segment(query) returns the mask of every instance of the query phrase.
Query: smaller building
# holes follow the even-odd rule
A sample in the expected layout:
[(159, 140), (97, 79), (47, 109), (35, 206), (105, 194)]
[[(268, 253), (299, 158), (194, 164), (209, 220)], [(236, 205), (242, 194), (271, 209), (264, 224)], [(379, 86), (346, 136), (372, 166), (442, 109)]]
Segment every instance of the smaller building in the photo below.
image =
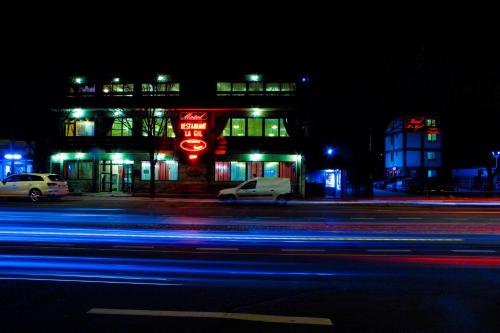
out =
[(441, 172), (442, 162), (442, 136), (439, 121), (436, 117), (414, 116), (408, 116), (404, 117), (397, 117), (391, 122), (386, 131), (385, 140), (385, 175), (387, 178), (400, 177), (408, 177), (417, 179), (434, 178), (439, 176)]
[(27, 172), (33, 172), (33, 147), (24, 141), (0, 140), (0, 165), (1, 179), (3, 179), (11, 174), (15, 174)]

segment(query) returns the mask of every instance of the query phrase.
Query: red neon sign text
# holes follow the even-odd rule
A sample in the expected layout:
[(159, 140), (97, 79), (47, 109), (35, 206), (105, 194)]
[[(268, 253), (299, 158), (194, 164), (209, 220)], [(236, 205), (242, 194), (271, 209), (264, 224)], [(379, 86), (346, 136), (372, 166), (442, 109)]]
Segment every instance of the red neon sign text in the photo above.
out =
[(186, 151), (193, 152), (199, 152), (203, 150), (207, 147), (207, 143), (205, 141), (197, 139), (187, 139), (180, 142), (180, 148)]

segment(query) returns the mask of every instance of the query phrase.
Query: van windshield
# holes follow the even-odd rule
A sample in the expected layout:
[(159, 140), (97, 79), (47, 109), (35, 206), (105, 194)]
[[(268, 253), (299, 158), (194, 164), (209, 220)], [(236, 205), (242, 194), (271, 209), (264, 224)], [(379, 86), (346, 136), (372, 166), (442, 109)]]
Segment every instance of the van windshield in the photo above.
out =
[(255, 189), (256, 187), (256, 185), (257, 181), (250, 181), (248, 182), (241, 187), (240, 189)]

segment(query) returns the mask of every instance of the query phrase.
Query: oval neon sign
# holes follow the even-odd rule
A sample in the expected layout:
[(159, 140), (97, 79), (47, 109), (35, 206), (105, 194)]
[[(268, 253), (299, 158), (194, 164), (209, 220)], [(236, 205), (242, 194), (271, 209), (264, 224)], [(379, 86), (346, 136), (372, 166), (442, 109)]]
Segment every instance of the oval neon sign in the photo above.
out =
[(183, 140), (180, 144), (181, 149), (191, 152), (198, 152), (203, 150), (207, 147), (207, 143), (205, 141), (197, 139), (186, 139), (188, 140)]

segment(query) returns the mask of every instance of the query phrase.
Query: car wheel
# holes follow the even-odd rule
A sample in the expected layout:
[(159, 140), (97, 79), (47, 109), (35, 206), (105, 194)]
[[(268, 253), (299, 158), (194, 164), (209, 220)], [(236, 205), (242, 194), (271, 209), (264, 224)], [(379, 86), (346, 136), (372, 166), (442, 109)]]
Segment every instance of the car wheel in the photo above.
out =
[(231, 194), (227, 196), (226, 199), (227, 201), (232, 202), (236, 201), (237, 199), (235, 195)]
[(31, 189), (29, 193), (30, 200), (33, 202), (37, 202), (41, 200), (42, 195), (41, 191), (37, 189)]
[(280, 205), (286, 205), (287, 201), (287, 200), (286, 196), (282, 195), (280, 195), (276, 198), (276, 202)]

